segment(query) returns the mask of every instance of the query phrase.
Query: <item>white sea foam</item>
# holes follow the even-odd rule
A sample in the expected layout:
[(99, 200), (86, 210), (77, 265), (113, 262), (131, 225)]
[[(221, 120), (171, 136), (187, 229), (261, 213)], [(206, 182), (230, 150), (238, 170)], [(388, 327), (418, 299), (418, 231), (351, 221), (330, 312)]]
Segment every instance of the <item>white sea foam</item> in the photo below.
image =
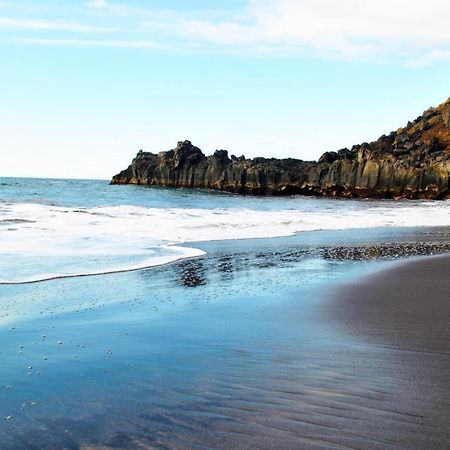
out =
[(301, 231), (365, 228), (389, 226), (450, 226), (450, 202), (361, 202), (337, 202), (335, 206), (322, 210), (304, 207), (300, 210), (286, 209), (265, 211), (245, 208), (221, 209), (148, 208), (128, 205), (77, 209), (24, 203), (0, 204), (0, 282), (27, 282), (59, 277), (102, 273), (135, 269), (167, 263), (179, 259), (204, 254), (201, 250), (176, 245), (200, 241), (288, 236)]

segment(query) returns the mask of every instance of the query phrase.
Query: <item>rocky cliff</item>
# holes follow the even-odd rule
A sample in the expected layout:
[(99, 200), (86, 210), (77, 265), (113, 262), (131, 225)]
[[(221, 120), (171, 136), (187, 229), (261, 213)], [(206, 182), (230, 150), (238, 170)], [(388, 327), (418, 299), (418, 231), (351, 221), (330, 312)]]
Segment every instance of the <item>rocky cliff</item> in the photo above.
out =
[(296, 159), (253, 158), (229, 156), (226, 150), (217, 150), (212, 156), (206, 156), (188, 141), (179, 142), (175, 149), (157, 154), (140, 151), (127, 169), (112, 178), (111, 184), (139, 184), (212, 189), (245, 194), (264, 195), (286, 195), (297, 194), (339, 197), (412, 198), (439, 199), (450, 198), (450, 99), (438, 107), (429, 109), (407, 126), (380, 137), (377, 141), (323, 154), (317, 162), (309, 162)]

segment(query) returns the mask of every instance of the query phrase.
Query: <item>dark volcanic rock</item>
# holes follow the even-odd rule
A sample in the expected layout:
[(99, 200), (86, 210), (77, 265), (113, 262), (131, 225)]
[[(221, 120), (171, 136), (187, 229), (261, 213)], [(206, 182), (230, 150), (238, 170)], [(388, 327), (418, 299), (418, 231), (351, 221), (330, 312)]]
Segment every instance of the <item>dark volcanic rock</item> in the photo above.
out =
[(203, 188), (255, 195), (288, 195), (297, 194), (339, 197), (414, 198), (439, 199), (450, 198), (450, 99), (436, 108), (431, 108), (405, 127), (380, 137), (377, 141), (354, 146), (350, 149), (325, 152), (317, 162), (309, 162), (296, 159), (254, 158), (228, 156), (227, 150), (218, 150), (212, 155), (207, 157), (189, 141), (178, 142), (176, 149), (156, 154), (140, 151), (127, 169), (112, 178), (111, 184), (141, 184), (166, 186)]

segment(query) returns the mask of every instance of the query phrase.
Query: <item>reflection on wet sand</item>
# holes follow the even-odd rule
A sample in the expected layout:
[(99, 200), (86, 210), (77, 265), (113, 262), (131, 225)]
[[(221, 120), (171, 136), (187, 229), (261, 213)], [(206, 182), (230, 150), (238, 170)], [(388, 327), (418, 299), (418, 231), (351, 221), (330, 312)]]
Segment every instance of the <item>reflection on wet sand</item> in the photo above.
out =
[(200, 258), (196, 259), (190, 260), (179, 262), (181, 263), (176, 264), (175, 269), (178, 275), (177, 278), (180, 285), (186, 287), (195, 287), (200, 286), (206, 284), (204, 258)]
[[(174, 272), (174, 279), (178, 280), (178, 285), (191, 288), (206, 285), (210, 277), (219, 279), (223, 282), (231, 281), (237, 274), (254, 270), (260, 270), (292, 267), (315, 260), (327, 264), (334, 261), (354, 261), (387, 260), (417, 256), (422, 256), (446, 253), (450, 251), (450, 242), (429, 242), (396, 242), (381, 243), (377, 245), (368, 245), (326, 246), (309, 248), (299, 247), (283, 248), (279, 250), (270, 250), (262, 251), (225, 253), (220, 250), (205, 257), (199, 257), (181, 261), (167, 267), (168, 272)], [(152, 268), (150, 272), (146, 271), (140, 272), (145, 276), (152, 273)]]
[[(441, 355), (419, 354), (350, 337), (323, 318), (324, 291), (354, 267), (367, 267), (361, 261), (393, 258), (447, 250), (450, 240), (430, 238), (426, 242), (384, 241), (379, 244), (303, 245), (292, 239), (210, 244), (207, 256), (147, 270), (105, 276), (61, 280), (24, 286), (4, 286), (0, 292), (5, 327), (0, 328), (0, 448), (17, 450), (25, 448), (110, 449), (156, 448), (160, 449), (247, 448), (343, 449), (440, 449), (450, 442), (449, 431), (436, 425), (439, 413), (450, 409), (448, 394), (448, 360)], [(423, 364), (414, 380), (410, 368), (418, 357)], [(431, 399), (427, 384), (432, 385), (436, 396)]]

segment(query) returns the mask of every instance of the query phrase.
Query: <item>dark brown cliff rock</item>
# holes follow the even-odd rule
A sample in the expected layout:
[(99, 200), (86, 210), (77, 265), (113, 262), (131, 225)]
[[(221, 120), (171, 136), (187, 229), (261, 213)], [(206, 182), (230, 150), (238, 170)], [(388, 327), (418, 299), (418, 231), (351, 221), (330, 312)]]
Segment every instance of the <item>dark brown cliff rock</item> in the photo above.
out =
[(294, 159), (229, 157), (226, 150), (217, 150), (212, 156), (206, 156), (188, 141), (179, 142), (175, 149), (157, 154), (140, 151), (127, 169), (112, 178), (111, 184), (140, 184), (179, 187), (205, 188), (245, 194), (262, 195), (289, 195), (296, 194), (341, 197), (410, 198), (440, 199), (450, 198), (450, 99), (436, 108), (431, 108), (405, 127), (380, 137), (377, 141), (353, 146), (351, 150), (343, 149), (324, 153), (316, 163)]

